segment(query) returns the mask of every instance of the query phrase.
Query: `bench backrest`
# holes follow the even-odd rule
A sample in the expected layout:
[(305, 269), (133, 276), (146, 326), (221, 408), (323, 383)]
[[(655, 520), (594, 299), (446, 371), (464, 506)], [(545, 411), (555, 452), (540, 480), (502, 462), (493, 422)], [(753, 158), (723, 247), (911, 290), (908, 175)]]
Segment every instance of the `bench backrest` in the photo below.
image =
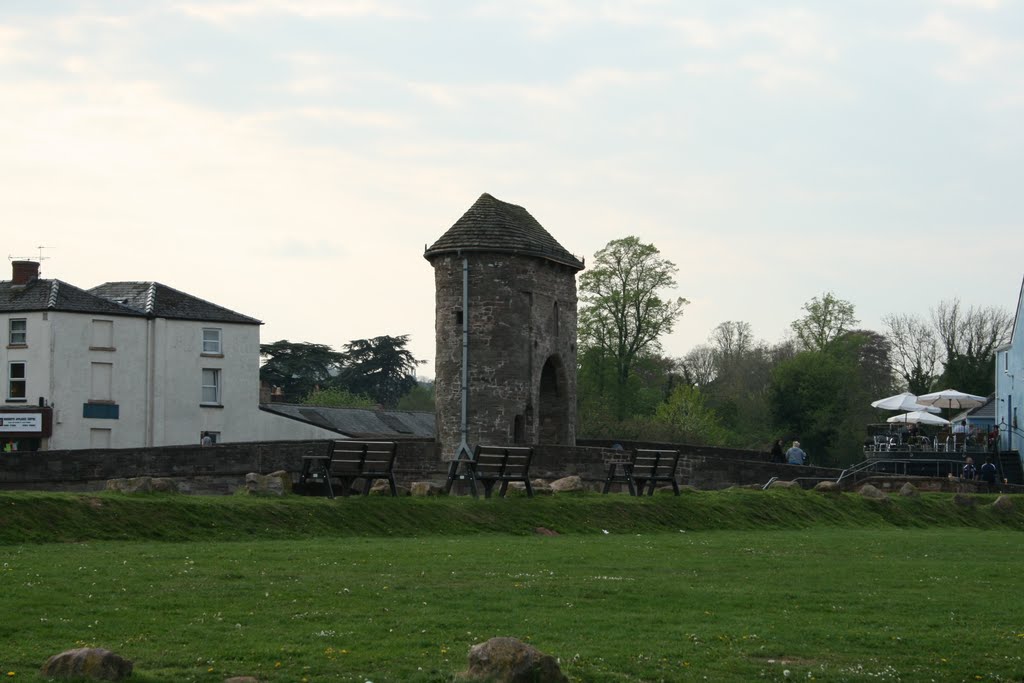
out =
[(663, 479), (674, 478), (680, 454), (679, 451), (666, 450), (634, 449), (632, 457), (632, 472), (634, 477), (644, 479), (656, 478)]
[(335, 440), (331, 453), (331, 474), (357, 474), (365, 472), (391, 472), (396, 452), (396, 442), (373, 442), (346, 440)]
[(477, 445), (473, 456), (478, 477), (483, 478), (491, 477), (500, 478), (523, 478), (527, 477), (534, 449), (526, 446), (499, 446)]

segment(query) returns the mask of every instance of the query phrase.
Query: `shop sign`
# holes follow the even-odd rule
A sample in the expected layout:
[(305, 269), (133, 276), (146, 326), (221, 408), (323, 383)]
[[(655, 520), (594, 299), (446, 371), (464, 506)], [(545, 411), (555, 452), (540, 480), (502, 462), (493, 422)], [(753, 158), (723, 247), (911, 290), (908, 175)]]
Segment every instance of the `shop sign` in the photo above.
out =
[(0, 432), (34, 432), (38, 433), (43, 431), (43, 418), (41, 413), (0, 413)]

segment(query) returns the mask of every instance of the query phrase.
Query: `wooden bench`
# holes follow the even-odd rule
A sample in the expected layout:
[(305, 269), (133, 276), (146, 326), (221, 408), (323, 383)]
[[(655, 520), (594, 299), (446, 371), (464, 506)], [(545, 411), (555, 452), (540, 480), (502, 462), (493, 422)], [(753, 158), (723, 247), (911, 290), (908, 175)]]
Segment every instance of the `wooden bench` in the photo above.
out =
[(494, 484), (501, 482), (499, 495), (504, 497), (509, 483), (515, 481), (524, 482), (528, 497), (533, 497), (533, 492), (529, 477), (529, 469), (533, 455), (534, 448), (526, 446), (499, 446), (477, 445), (474, 451), (472, 461), (466, 461), (472, 473), (473, 480), (483, 483), (486, 498), (490, 498)]
[(610, 464), (602, 493), (608, 493), (613, 483), (626, 483), (631, 496), (643, 495), (644, 486), (648, 487), (648, 495), (653, 495), (657, 483), (667, 483), (671, 485), (675, 496), (680, 495), (679, 486), (676, 476), (676, 471), (680, 455), (679, 451), (646, 449), (634, 449), (628, 462), (614, 462)]
[(344, 440), (335, 440), (329, 455), (303, 456), (302, 468), (299, 479), (299, 488), (306, 491), (309, 484), (318, 483), (322, 484), (327, 496), (331, 498), (335, 497), (332, 479), (339, 479), (342, 496), (347, 496), (355, 480), (364, 479), (363, 495), (368, 495), (374, 479), (387, 479), (392, 496), (398, 496), (393, 470), (396, 451), (396, 442), (375, 442)]

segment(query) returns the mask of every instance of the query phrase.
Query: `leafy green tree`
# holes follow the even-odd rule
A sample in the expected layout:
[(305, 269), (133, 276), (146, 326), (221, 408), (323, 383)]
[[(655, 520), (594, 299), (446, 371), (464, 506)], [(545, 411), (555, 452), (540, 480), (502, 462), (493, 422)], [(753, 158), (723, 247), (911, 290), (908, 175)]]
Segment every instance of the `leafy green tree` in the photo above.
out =
[(661, 257), (658, 249), (652, 245), (643, 243), (636, 237), (631, 236), (610, 242), (595, 254), (593, 264), (580, 278), (580, 299), (579, 328), (581, 349), (584, 353), (595, 351), (600, 354), (603, 374), (605, 361), (612, 369), (615, 415), (620, 421), (628, 413), (630, 380), (636, 363), (644, 354), (656, 352), (660, 349), (659, 337), (671, 332), (687, 301), (682, 298), (663, 298), (663, 292), (676, 286), (675, 274), (678, 270), (674, 263)]
[(282, 340), (269, 344), (260, 344), (260, 355), (264, 362), (260, 370), (260, 381), (282, 389), (286, 402), (299, 403), (318, 387), (326, 388), (334, 383), (344, 361), (343, 356), (326, 345), (301, 342), (293, 343), (286, 340)]
[(434, 382), (430, 381), (429, 382), (417, 380), (417, 384), (406, 394), (399, 399), (397, 408), (401, 410), (431, 412), (435, 411), (435, 386)]
[(331, 388), (316, 389), (310, 393), (302, 403), (304, 405), (341, 408), (374, 408), (376, 403), (366, 396), (352, 394), (344, 389), (335, 387)]
[(345, 345), (342, 355), (343, 360), (342, 369), (338, 379), (340, 386), (355, 394), (361, 394), (388, 408), (394, 408), (401, 397), (411, 391), (416, 385), (415, 370), (423, 361), (417, 360), (406, 347), (410, 335), (390, 336), (385, 335), (369, 339), (354, 340)]
[(891, 390), (892, 375), (887, 343), (881, 335), (870, 331), (856, 330), (834, 338), (824, 350), (805, 350), (775, 366), (770, 386), (769, 401), (774, 430), (778, 433), (790, 435), (800, 440), (814, 463), (833, 466), (848, 465), (862, 458), (861, 445), (865, 436), (865, 427), (876, 418), (869, 402)]
[(666, 427), (668, 439), (673, 442), (692, 444), (720, 444), (725, 438), (724, 430), (719, 423), (715, 412), (706, 406), (701, 391), (697, 388), (680, 384), (676, 387), (667, 401), (659, 405), (655, 414), (655, 421)]
[(895, 380), (893, 370), (892, 347), (887, 337), (872, 330), (857, 329), (845, 333), (833, 343), (845, 345), (843, 352), (849, 354), (856, 360), (859, 378), (859, 386), (863, 392), (863, 400), (868, 403), (876, 399), (895, 393)]
[(821, 350), (810, 350), (798, 354), (791, 360), (782, 363), (774, 369), (770, 398), (771, 411), (776, 432), (799, 439), (815, 464), (836, 464), (832, 452), (839, 441), (841, 415), (848, 405), (847, 390), (855, 381), (855, 371), (849, 360)]
[(859, 322), (854, 315), (854, 307), (852, 303), (838, 298), (831, 292), (827, 292), (820, 297), (814, 297), (801, 308), (807, 313), (802, 317), (792, 322), (791, 326), (802, 348), (813, 350), (823, 350), (835, 339), (852, 328)]

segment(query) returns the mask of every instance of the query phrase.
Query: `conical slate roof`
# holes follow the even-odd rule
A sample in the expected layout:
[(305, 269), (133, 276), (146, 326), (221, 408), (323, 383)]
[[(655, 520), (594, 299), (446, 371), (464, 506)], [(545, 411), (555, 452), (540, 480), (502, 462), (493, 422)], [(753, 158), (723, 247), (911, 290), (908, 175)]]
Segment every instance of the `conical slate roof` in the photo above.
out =
[(423, 254), (429, 260), (438, 255), (454, 252), (487, 252), (512, 253), (539, 257), (580, 270), (584, 269), (584, 264), (555, 240), (525, 208), (501, 201), (485, 192), (462, 217)]

